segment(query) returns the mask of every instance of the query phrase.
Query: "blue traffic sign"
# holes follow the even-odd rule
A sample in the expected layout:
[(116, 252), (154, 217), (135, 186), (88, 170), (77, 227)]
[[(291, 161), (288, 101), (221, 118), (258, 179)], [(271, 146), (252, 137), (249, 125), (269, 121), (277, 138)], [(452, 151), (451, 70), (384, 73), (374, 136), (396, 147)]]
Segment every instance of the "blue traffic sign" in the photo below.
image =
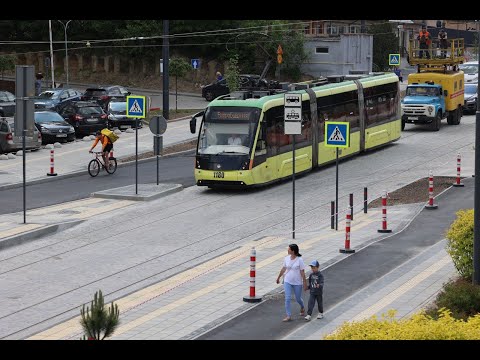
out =
[(331, 122), (325, 121), (325, 146), (330, 147), (349, 148), (349, 122)]
[(126, 109), (126, 116), (132, 118), (145, 118), (146, 97), (144, 96), (127, 96)]
[(200, 59), (191, 59), (191, 64), (193, 69), (196, 69), (200, 68)]
[(400, 54), (389, 54), (389, 65), (392, 66), (400, 66)]

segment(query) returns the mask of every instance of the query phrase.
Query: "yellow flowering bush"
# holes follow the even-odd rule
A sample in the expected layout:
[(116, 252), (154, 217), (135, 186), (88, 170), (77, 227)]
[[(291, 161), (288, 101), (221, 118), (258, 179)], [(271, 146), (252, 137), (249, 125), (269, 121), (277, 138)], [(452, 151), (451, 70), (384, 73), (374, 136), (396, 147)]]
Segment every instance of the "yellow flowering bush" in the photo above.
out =
[(473, 275), (473, 252), (474, 226), (473, 209), (468, 210), (461, 210), (456, 213), (457, 217), (450, 227), (446, 234), (447, 242), (446, 250), (451, 257), (454, 264), (461, 277), (467, 280), (471, 280)]
[(480, 340), (480, 313), (467, 319), (467, 321), (459, 320), (452, 317), (448, 309), (443, 308), (439, 310), (439, 317), (436, 321), (422, 311), (406, 319), (395, 319), (396, 310), (390, 310), (379, 319), (375, 316), (360, 322), (347, 322), (340, 326), (335, 332), (324, 337), (325, 340)]

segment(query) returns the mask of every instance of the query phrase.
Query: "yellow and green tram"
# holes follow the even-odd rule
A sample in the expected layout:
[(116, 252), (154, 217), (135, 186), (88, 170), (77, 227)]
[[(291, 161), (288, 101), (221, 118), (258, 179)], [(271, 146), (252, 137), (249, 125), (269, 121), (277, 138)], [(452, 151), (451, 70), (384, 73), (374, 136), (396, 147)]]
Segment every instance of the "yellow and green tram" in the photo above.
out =
[(324, 130), (325, 121), (341, 121), (350, 123), (350, 147), (343, 149), (340, 158), (349, 157), (387, 144), (399, 139), (401, 134), (400, 94), (398, 77), (392, 73), (375, 73), (371, 75), (336, 77), (334, 82), (293, 91), (302, 95), (302, 132), (298, 135), (284, 135), (284, 93), (269, 95), (264, 92), (238, 92), (219, 97), (211, 102), (205, 110), (195, 115), (190, 122), (190, 131), (195, 134), (197, 118), (201, 118), (195, 161), (195, 179), (198, 186), (219, 187), (231, 186), (235, 187), (260, 186), (291, 177), (293, 169), (292, 164), (292, 137), (295, 136), (295, 150), (296, 173), (306, 172), (315, 167), (335, 162), (335, 148), (325, 147)]

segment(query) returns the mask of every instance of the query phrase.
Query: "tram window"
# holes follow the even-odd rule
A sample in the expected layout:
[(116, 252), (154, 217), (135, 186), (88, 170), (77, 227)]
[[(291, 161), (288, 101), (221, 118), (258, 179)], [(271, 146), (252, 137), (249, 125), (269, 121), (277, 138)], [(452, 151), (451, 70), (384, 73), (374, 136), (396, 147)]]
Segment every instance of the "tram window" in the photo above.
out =
[(365, 99), (366, 120), (366, 125), (369, 126), (374, 125), (377, 121), (377, 99), (373, 97)]
[(350, 129), (358, 128), (359, 126), (359, 117), (358, 102), (355, 102), (351, 101), (345, 105), (346, 117), (346, 121), (350, 123)]

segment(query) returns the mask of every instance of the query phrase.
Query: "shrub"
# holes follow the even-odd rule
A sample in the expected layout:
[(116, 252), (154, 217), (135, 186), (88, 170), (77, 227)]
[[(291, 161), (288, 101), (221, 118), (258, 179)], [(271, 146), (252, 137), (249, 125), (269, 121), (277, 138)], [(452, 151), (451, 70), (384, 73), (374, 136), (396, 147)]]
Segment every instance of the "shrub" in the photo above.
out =
[(394, 318), (396, 311), (391, 309), (387, 314), (383, 314), (380, 320), (375, 316), (361, 322), (345, 323), (332, 334), (327, 335), (324, 339), (327, 340), (457, 340), (461, 339), (466, 340), (476, 340), (480, 339), (480, 314), (470, 318), (466, 321), (456, 319), (452, 317), (450, 311), (446, 309), (440, 309), (438, 320), (433, 319), (422, 312), (418, 313), (407, 319), (397, 320)]
[[(453, 318), (466, 320), (469, 317), (480, 313), (480, 286), (474, 285), (470, 282), (460, 278), (459, 280), (446, 284), (441, 292), (437, 296), (435, 303), (435, 308), (446, 308), (450, 310)], [(439, 318), (436, 309), (431, 309), (426, 313), (434, 318)]]
[(447, 246), (446, 250), (451, 257), (454, 264), (461, 277), (467, 280), (471, 280), (473, 273), (473, 243), (474, 233), (473, 229), (474, 225), (473, 213), (473, 209), (468, 210), (461, 210), (457, 212), (457, 217), (450, 227), (446, 234), (447, 242)]

